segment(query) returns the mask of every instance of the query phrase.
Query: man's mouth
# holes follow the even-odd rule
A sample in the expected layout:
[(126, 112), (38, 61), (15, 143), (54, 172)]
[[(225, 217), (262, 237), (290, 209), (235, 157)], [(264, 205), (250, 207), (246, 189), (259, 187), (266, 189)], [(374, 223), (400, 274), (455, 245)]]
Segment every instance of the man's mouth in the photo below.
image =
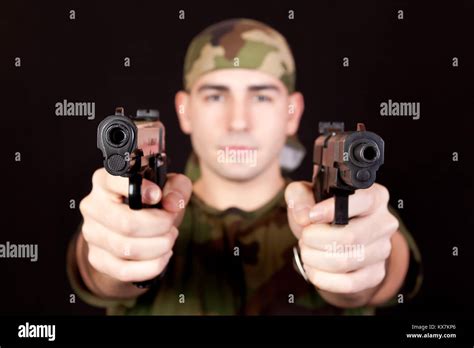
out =
[(244, 145), (230, 145), (228, 146), (220, 146), (219, 149), (224, 150), (248, 150), (248, 151), (252, 150), (256, 150), (258, 148), (256, 147)]

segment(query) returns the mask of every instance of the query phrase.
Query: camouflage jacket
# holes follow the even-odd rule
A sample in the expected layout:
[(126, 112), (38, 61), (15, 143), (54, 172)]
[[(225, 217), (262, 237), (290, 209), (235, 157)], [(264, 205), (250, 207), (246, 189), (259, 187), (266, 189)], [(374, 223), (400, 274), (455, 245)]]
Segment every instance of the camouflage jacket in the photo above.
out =
[[(306, 282), (294, 267), (292, 247), (298, 243), (288, 225), (286, 204), (283, 189), (272, 200), (257, 210), (249, 212), (234, 208), (220, 211), (207, 205), (197, 196), (193, 194), (186, 210), (173, 251), (173, 255), (163, 275), (157, 284), (142, 296), (131, 300), (119, 300), (103, 299), (91, 293), (82, 281), (75, 260), (74, 249), (75, 237), (71, 241), (68, 254), (67, 271), (73, 289), (82, 300), (91, 305), (106, 308), (109, 315), (277, 315), (342, 315), (359, 314), (370, 315), (375, 313), (375, 307), (343, 309), (334, 306), (323, 300), (312, 284)], [(404, 297), (404, 301), (414, 296), (421, 284), (421, 258), (416, 244), (396, 212), (390, 209), (400, 219), (400, 230), (407, 240), (410, 247), (410, 267), (405, 283), (400, 292)], [(397, 303), (396, 295), (387, 305)], [(193, 179), (197, 178), (188, 170), (188, 175)]]

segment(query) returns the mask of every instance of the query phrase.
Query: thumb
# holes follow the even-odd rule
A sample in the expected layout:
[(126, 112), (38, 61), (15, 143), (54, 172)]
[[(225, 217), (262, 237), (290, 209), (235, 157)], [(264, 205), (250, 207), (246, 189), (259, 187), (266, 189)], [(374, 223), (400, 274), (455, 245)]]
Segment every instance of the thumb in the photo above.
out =
[(288, 185), (285, 191), (285, 198), (288, 208), (288, 218), (290, 227), (297, 238), (300, 239), (302, 229), (310, 224), (310, 210), (315, 204), (313, 193), (312, 184), (308, 182), (300, 181), (298, 182), (293, 182)]
[(180, 225), (182, 218), (184, 214), (185, 208), (189, 201), (192, 193), (193, 186), (191, 180), (183, 174), (171, 173), (167, 175), (167, 181), (164, 187), (163, 192), (163, 196), (162, 205), (165, 210), (171, 213), (177, 213), (177, 216), (175, 220), (175, 225), (176, 227)]

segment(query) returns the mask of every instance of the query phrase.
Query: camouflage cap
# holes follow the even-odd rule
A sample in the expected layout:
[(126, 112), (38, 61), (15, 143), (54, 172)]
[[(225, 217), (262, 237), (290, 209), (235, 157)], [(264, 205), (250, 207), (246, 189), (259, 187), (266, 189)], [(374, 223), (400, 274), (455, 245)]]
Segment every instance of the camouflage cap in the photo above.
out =
[(230, 19), (215, 24), (207, 28), (195, 37), (190, 44), (186, 53), (184, 71), (184, 86), (187, 91), (201, 75), (215, 70), (233, 68), (255, 69), (269, 74), (281, 80), (291, 94), (295, 89), (295, 64), (290, 48), (284, 37), (271, 27), (255, 20), (247, 19)]

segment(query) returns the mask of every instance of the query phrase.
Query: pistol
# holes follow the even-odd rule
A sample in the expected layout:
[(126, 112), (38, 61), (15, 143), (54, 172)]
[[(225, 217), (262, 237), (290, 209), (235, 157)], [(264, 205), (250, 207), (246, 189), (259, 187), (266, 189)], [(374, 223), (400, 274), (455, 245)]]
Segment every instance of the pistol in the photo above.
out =
[(314, 141), (313, 164), (313, 190), (315, 201), (318, 202), (333, 196), (335, 197), (335, 218), (332, 224), (341, 225), (346, 225), (349, 219), (348, 214), (348, 197), (358, 189), (364, 189), (370, 187), (375, 182), (377, 170), (384, 162), (384, 141), (380, 136), (372, 132), (366, 131), (364, 123), (357, 123), (357, 131), (344, 132), (344, 122), (319, 122), (319, 137)]
[[(165, 149), (165, 126), (160, 122), (158, 110), (138, 110), (135, 116), (125, 116), (123, 107), (117, 107), (114, 115), (109, 116), (100, 122), (97, 131), (97, 147), (102, 151), (103, 159), (103, 164), (107, 172), (115, 176), (129, 177), (128, 198), (123, 199), (131, 209), (138, 210), (143, 208), (141, 193), (142, 178), (155, 182), (162, 190), (166, 182), (167, 168), (167, 159)], [(155, 280), (134, 283), (138, 288), (149, 287)], [(151, 207), (162, 208), (161, 202)]]

